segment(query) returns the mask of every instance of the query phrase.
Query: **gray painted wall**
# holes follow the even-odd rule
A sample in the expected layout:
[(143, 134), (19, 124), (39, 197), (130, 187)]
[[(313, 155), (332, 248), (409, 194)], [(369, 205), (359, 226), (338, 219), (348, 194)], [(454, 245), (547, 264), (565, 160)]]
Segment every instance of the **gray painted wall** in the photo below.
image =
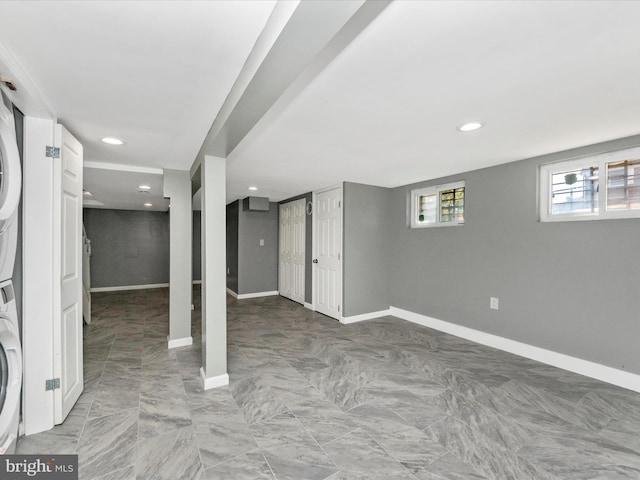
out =
[[(274, 202), (269, 202), (269, 212), (258, 212), (239, 209), (238, 234), (238, 288), (237, 293), (243, 294), (272, 291), (278, 291), (278, 204)], [(264, 247), (259, 244), (260, 238), (264, 240)]]
[[(391, 193), (391, 215), (388, 229), (394, 240), (387, 259), (392, 267), (386, 279), (390, 290), (390, 304), (403, 309), (569, 355), (640, 374), (640, 357), (638, 353), (640, 298), (640, 219), (542, 223), (538, 221), (537, 194), (537, 173), (539, 164), (617, 149), (640, 145), (640, 136), (531, 159), (394, 189)], [(411, 189), (465, 179), (466, 183), (466, 217), (464, 226), (420, 229), (407, 229), (407, 199)], [(501, 308), (497, 311), (488, 309), (490, 296), (499, 297)], [(373, 303), (370, 310), (379, 309)]]
[(226, 205), (226, 252), (227, 274), (227, 279), (226, 286), (231, 290), (238, 293), (238, 242), (239, 212), (239, 200)]
[(169, 221), (168, 214), (164, 212), (138, 211), (99, 209), (84, 209), (84, 222), (88, 237), (92, 243), (91, 270), (91, 288), (169, 283)]
[(192, 264), (193, 280), (201, 281), (201, 252), (201, 211), (194, 211), (193, 214), (192, 224), (193, 228), (192, 245), (192, 257), (193, 255)]
[[(312, 215), (307, 215), (305, 226), (305, 302), (311, 304), (313, 300), (312, 283), (313, 237), (312, 238), (313, 228)], [(312, 201), (314, 195), (310, 192), (305, 194), (290, 198), (280, 202), (278, 205), (303, 198), (308, 202)], [(279, 207), (278, 210), (278, 217), (277, 221), (279, 227)]]
[[(18, 218), (17, 216), (18, 226), (16, 254), (12, 279), (14, 288), (16, 308), (18, 315), (20, 330), (22, 327), (22, 300), (23, 268), (22, 270), (23, 256), (22, 246), (23, 240), (23, 222), (22, 218), (23, 212), (22, 203), (22, 194), (18, 207)], [(22, 166), (23, 160), (24, 136), (24, 116), (21, 111), (14, 106), (13, 109), (15, 124), (17, 145), (20, 158), (20, 163)]]
[(344, 207), (343, 246), (343, 316), (350, 316), (388, 309), (390, 304), (388, 279), (390, 266), (389, 254), (391, 238), (388, 232), (390, 216), (390, 190), (385, 188), (345, 182), (343, 194)]

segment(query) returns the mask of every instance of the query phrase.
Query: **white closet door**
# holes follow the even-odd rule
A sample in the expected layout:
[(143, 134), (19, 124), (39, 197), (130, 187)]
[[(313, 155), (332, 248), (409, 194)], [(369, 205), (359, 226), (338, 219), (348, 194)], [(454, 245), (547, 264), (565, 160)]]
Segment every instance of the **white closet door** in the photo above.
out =
[(306, 203), (304, 199), (291, 202), (292, 213), (291, 264), (291, 299), (300, 303), (304, 303), (305, 288), (305, 238), (306, 216)]
[(314, 245), (315, 287), (314, 303), (316, 311), (337, 319), (341, 319), (342, 287), (342, 214), (341, 210), (342, 196), (341, 187), (315, 194), (314, 207)]
[(291, 294), (291, 260), (292, 254), (291, 250), (292, 224), (292, 220), (291, 216), (292, 210), (290, 204), (282, 204), (280, 208), (279, 247), (279, 291), (280, 295), (290, 298)]
[(306, 217), (306, 203), (303, 199), (280, 205), (280, 229), (279, 234), (280, 238), (279, 261), (279, 294), (300, 303), (304, 303), (305, 265), (305, 239)]

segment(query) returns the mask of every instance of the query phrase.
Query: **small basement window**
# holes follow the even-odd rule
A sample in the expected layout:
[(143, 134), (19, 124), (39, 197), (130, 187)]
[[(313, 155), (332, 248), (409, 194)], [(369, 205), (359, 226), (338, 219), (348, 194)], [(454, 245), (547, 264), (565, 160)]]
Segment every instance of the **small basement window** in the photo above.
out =
[(464, 224), (465, 192), (465, 182), (458, 182), (450, 184), (415, 190), (411, 191), (411, 228), (418, 228), (439, 226), (460, 225)]
[(540, 221), (564, 221), (640, 217), (640, 148), (634, 148), (541, 166), (540, 171)]

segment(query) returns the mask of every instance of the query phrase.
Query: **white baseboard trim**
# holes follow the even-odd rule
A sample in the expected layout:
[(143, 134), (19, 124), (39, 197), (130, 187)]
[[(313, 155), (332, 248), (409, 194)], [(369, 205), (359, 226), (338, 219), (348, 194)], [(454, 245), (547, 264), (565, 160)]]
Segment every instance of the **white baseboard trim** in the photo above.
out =
[(174, 339), (170, 339), (168, 335), (167, 337), (168, 343), (168, 348), (171, 349), (186, 346), (192, 345), (193, 343), (193, 339), (191, 336), (182, 338)]
[(526, 344), (520, 342), (440, 320), (391, 306), (389, 314), (423, 326), (431, 328), (478, 343), (579, 374), (634, 391), (640, 392), (640, 375), (609, 367), (604, 365)]
[(391, 315), (391, 308), (386, 310), (378, 311), (346, 317), (341, 318), (340, 322), (344, 324), (349, 324), (373, 319), (389, 315)]
[(225, 386), (229, 384), (229, 378), (228, 374), (225, 374), (207, 378), (203, 368), (201, 366), (200, 371), (200, 375), (203, 382), (203, 386), (204, 390), (207, 390), (220, 387)]
[(157, 284), (135, 285), (126, 286), (100, 287), (90, 288), (90, 292), (92, 293), (107, 292), (120, 291), (137, 290), (148, 289), (165, 288), (169, 287), (169, 283), (161, 283)]
[(194, 285), (202, 284), (202, 280), (193, 280), (192, 283)]
[(315, 311), (315, 309), (313, 305), (309, 303), (305, 303), (307, 302), (303, 303), (303, 305), (304, 307), (313, 311)]
[(239, 294), (229, 288), (226, 289), (228, 294), (239, 300), (253, 298), (257, 298), (262, 297), (279, 295), (279, 291), (274, 291), (260, 292), (245, 294)]
[(279, 295), (279, 291), (269, 291), (265, 292), (260, 292), (244, 294), (237, 294), (237, 297), (239, 300), (244, 299), (256, 298), (270, 296), (274, 296)]

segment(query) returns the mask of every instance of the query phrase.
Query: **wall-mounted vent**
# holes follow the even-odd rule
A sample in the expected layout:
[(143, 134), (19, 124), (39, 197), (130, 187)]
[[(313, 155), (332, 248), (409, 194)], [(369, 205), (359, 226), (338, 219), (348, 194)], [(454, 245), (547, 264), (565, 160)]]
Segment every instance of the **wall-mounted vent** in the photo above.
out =
[(243, 199), (243, 211), (269, 211), (269, 197), (254, 197), (250, 196)]

